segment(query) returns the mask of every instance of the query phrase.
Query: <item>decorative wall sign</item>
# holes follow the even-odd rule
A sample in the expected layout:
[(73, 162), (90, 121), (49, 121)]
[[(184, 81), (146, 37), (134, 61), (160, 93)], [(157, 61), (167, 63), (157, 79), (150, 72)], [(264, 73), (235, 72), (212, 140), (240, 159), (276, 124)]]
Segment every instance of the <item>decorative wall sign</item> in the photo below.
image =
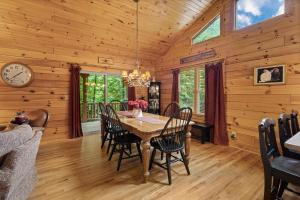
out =
[(214, 49), (209, 50), (205, 51), (198, 53), (198, 54), (187, 57), (181, 58), (180, 60), (180, 64), (183, 64), (197, 61), (205, 59), (211, 58), (217, 55), (216, 54), (216, 53)]
[(281, 84), (285, 84), (286, 74), (286, 72), (285, 65), (276, 65), (272, 66), (260, 67), (254, 68), (254, 85), (268, 85)]
[(114, 63), (112, 58), (106, 58), (98, 57), (98, 63), (100, 64), (113, 65), (113, 63)]

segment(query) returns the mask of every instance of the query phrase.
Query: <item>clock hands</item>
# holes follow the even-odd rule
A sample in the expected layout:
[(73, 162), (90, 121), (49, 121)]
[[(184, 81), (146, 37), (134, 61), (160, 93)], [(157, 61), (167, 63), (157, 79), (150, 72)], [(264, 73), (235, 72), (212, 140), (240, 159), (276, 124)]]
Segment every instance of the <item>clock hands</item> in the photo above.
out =
[(23, 73), (24, 72), (21, 72), (17, 74), (10, 78), (11, 79), (13, 79)]

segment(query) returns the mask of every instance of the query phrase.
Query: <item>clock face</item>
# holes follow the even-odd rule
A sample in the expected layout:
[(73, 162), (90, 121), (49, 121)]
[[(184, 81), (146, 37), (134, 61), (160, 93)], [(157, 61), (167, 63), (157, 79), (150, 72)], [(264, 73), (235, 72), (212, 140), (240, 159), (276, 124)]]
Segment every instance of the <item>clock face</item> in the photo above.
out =
[(9, 85), (13, 87), (24, 87), (26, 86), (32, 81), (33, 77), (33, 73), (31, 69), (27, 66), (23, 64), (19, 63), (8, 63), (10, 64), (6, 64), (1, 70), (1, 76), (4, 82)]

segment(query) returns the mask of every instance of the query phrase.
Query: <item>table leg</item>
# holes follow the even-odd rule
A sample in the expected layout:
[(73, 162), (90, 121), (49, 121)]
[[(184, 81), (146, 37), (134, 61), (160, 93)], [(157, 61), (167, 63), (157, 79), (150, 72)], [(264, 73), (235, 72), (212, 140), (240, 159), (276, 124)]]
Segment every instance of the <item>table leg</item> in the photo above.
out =
[(149, 166), (150, 150), (150, 142), (148, 139), (147, 141), (143, 141), (142, 148), (143, 146), (143, 166), (144, 178), (144, 182), (146, 183), (150, 174), (149, 171)]
[(190, 153), (191, 139), (191, 132), (188, 131), (186, 135), (185, 142), (185, 154), (188, 165), (189, 163), (190, 157)]

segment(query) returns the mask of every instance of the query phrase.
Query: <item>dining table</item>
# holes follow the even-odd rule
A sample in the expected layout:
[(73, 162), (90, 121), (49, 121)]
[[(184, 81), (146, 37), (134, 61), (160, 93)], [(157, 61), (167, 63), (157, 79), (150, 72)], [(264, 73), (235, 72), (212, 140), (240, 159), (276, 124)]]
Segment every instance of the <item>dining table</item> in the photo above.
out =
[(289, 149), (300, 153), (300, 132), (297, 133), (287, 140), (284, 145), (285, 145), (285, 147)]
[[(134, 134), (138, 136), (142, 139), (142, 145), (141, 143), (142, 148), (143, 166), (143, 174), (144, 182), (147, 182), (150, 175), (149, 169), (150, 153), (150, 149), (151, 147), (150, 142), (152, 138), (160, 135), (166, 124), (169, 119), (169, 117), (143, 112), (143, 117), (133, 117), (131, 111), (119, 111), (117, 113), (122, 124), (123, 128)], [(190, 131), (194, 122), (190, 121), (188, 126), (186, 135), (185, 140), (185, 156), (188, 164), (189, 163), (190, 157), (191, 135)], [(104, 139), (104, 129), (102, 128), (101, 134), (101, 138)]]

